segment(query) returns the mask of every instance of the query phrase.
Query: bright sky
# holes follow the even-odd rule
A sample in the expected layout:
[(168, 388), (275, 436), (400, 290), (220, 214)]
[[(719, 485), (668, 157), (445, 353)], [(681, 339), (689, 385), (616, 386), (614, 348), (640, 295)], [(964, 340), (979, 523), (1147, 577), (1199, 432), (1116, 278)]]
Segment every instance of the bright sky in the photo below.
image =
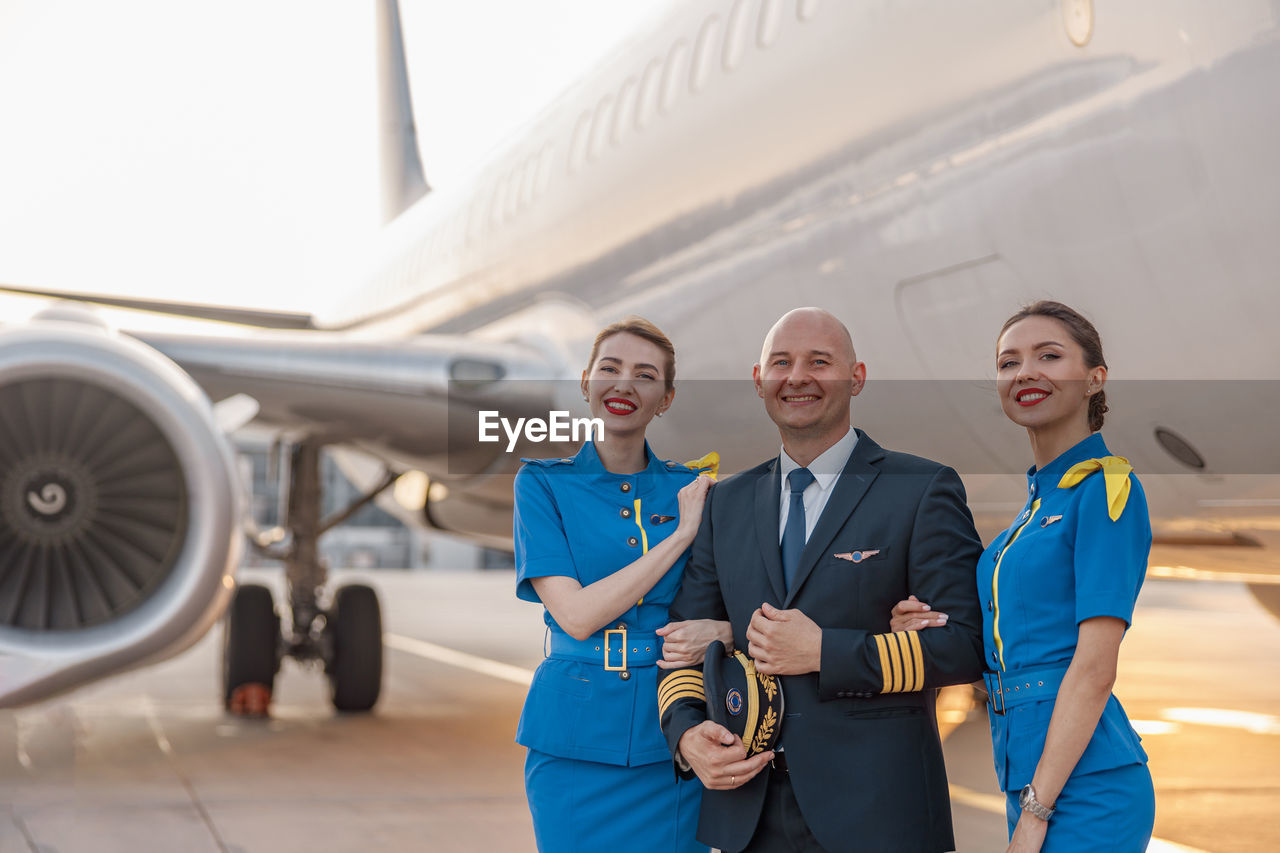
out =
[[(379, 229), (373, 0), (0, 0), (0, 281), (22, 285), (300, 310), (318, 309), (350, 278), (333, 271), (359, 268), (355, 255)], [(433, 186), (455, 182), (569, 82), (665, 3), (654, 0), (401, 0), (407, 55), (424, 167)], [(0, 297), (0, 323), (24, 318), (40, 306), (30, 300)]]

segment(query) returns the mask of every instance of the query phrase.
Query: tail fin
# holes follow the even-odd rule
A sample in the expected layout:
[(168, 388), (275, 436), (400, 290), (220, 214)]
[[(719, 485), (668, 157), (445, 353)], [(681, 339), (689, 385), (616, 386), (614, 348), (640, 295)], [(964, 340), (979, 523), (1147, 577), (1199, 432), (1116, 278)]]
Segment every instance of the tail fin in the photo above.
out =
[(411, 100), (398, 2), (394, 0), (379, 0), (377, 17), (377, 44), (383, 220), (388, 223), (431, 190), (425, 179), (419, 152)]

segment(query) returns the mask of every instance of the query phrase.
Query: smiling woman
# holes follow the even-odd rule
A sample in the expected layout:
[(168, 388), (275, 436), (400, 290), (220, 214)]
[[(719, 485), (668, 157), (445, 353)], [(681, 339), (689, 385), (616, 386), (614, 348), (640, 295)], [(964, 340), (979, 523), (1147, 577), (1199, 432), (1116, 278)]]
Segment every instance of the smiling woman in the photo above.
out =
[[(997, 778), (1006, 798), (1012, 852), (1093, 850), (1104, 837), (1109, 850), (1136, 852), (1147, 849), (1154, 822), (1154, 791), (1141, 742), (1113, 691), (1119, 650), (1146, 573), (1151, 537), (1145, 495), (1126, 458), (1111, 455), (1099, 432), (1106, 409), (1104, 391), (1107, 369), (1098, 332), (1086, 318), (1060, 302), (1038, 301), (1005, 322), (997, 342), (997, 391), (1006, 417), (1027, 430), (1035, 463), (1029, 472), (1026, 504), (1011, 526), (992, 541), (977, 565), (979, 598), (985, 602), (983, 636), (990, 721)], [(946, 621), (923, 602), (908, 600), (893, 608), (894, 630), (927, 630)]]
[(680, 585), (690, 545), (700, 524), (714, 462), (706, 468), (658, 460), (645, 441), (646, 427), (674, 401), (675, 351), (669, 340), (647, 320), (631, 318), (606, 327), (598, 334), (580, 385), (594, 417), (604, 423), (604, 438), (586, 442), (574, 458), (527, 460), (515, 480), (514, 535), (519, 598), (545, 604), (550, 653), (536, 671), (521, 718), (516, 741), (527, 747), (526, 788), (539, 850), (706, 851), (693, 837), (702, 786), (696, 780), (673, 779), (668, 750), (658, 725), (657, 669), (700, 664), (710, 641), (732, 642), (727, 622), (668, 622), (668, 607)]

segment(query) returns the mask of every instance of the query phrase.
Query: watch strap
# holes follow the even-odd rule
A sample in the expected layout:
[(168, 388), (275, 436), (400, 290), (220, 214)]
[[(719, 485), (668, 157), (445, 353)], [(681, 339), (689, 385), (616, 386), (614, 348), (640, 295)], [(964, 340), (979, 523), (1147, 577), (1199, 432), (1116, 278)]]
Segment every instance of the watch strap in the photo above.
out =
[(1047, 822), (1048, 822), (1056, 810), (1046, 806), (1037, 800), (1034, 788), (1029, 784), (1022, 789), (1020, 800), (1020, 805), (1022, 809), (1029, 812), (1036, 817)]

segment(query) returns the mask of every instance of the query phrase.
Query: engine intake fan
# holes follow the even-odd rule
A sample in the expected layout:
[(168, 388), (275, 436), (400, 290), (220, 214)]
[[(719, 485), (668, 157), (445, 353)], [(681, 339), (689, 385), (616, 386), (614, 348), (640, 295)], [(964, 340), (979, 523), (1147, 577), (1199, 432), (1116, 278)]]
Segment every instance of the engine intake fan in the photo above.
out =
[(240, 554), (240, 497), (230, 449), (216, 425), (208, 399), (190, 377), (163, 355), (127, 336), (76, 322), (40, 321), (0, 332), (0, 707), (27, 703), (142, 663), (174, 655), (203, 635), (226, 606)]

